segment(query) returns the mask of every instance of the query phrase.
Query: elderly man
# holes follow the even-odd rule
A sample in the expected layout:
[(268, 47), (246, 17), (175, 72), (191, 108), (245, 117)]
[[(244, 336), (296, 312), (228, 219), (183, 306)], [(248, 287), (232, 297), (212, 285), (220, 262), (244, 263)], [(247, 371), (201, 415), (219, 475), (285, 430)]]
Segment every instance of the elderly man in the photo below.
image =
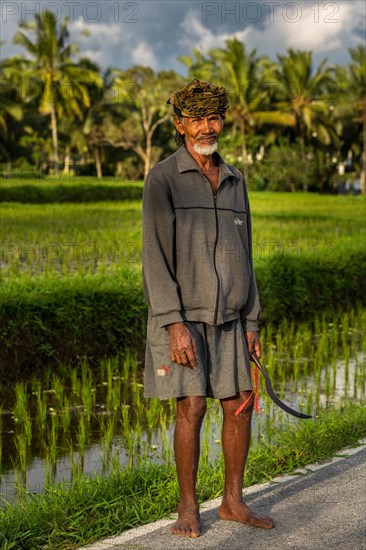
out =
[(148, 319), (145, 372), (145, 397), (177, 398), (177, 414), (174, 437), (174, 449), (180, 494), (177, 519), (172, 530), (174, 534), (187, 537), (199, 537), (201, 530), (196, 484), (199, 455), (200, 430), (206, 407), (206, 397), (219, 398), (223, 411), (222, 442), (225, 466), (225, 483), (222, 503), (219, 509), (220, 518), (263, 528), (271, 528), (275, 525), (272, 519), (253, 512), (243, 501), (242, 493), (244, 469), (249, 448), (253, 400), (249, 361), (252, 351), (261, 356), (257, 322), (260, 309), (252, 261), (250, 212), (246, 186), (242, 175), (236, 168), (225, 163), (216, 151), (228, 104), (226, 89), (195, 79), (182, 89), (175, 92), (168, 100), (175, 112), (174, 123), (181, 146), (177, 152), (153, 167), (146, 179), (143, 202), (143, 267), (144, 289), (149, 310)]

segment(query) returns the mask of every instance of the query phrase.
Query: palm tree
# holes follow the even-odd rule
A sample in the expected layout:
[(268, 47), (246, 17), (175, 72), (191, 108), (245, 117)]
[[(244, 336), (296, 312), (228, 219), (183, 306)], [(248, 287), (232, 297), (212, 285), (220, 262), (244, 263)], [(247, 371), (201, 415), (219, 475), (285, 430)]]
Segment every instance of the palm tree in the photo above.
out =
[(23, 116), (23, 109), (20, 91), (20, 77), (27, 61), (15, 57), (11, 57), (0, 61), (0, 129), (2, 136), (0, 147), (1, 151), (5, 158), (9, 158), (9, 141), (13, 141), (10, 136), (12, 126), (15, 121), (20, 122)]
[(306, 143), (315, 139), (323, 144), (330, 145), (332, 141), (337, 142), (336, 132), (332, 121), (329, 101), (330, 91), (334, 90), (334, 81), (332, 77), (330, 67), (325, 66), (326, 60), (322, 61), (317, 69), (313, 72), (312, 59), (312, 51), (297, 51), (289, 49), (287, 55), (278, 55), (279, 65), (274, 75), (277, 83), (277, 91), (275, 95), (275, 100), (278, 107), (293, 114), (296, 121), (296, 131), (303, 155), (304, 155)]
[[(361, 124), (362, 144), (361, 193), (366, 194), (366, 46), (360, 45), (356, 48), (350, 48), (349, 51), (352, 61), (347, 67), (337, 67), (336, 73), (339, 95), (339, 101), (335, 109), (335, 115), (340, 123), (340, 133), (344, 134), (350, 123), (352, 124), (352, 128), (356, 130), (356, 135), (352, 136), (357, 142)], [(354, 148), (359, 154), (359, 144), (354, 142)]]
[(115, 101), (114, 86), (116, 76), (114, 69), (108, 68), (103, 75), (103, 84), (102, 88), (95, 88), (93, 92), (93, 100), (87, 114), (82, 131), (85, 145), (93, 150), (97, 175), (98, 179), (102, 177), (102, 165), (100, 156), (100, 147), (104, 145), (105, 137), (108, 132), (106, 129), (111, 120), (117, 125), (123, 121), (118, 102)]
[(10, 59), (5, 60), (0, 62), (0, 77), (1, 91), (0, 114), (0, 128), (3, 132), (7, 132), (9, 123), (8, 118), (10, 117), (20, 121), (22, 114), (22, 109), (19, 100), (18, 91), (20, 90), (16, 84), (16, 78), (14, 79), (18, 73), (16, 64)]
[[(78, 50), (74, 44), (68, 44), (69, 33), (67, 26), (68, 21), (66, 17), (58, 28), (56, 16), (51, 12), (46, 11), (41, 14), (35, 14), (35, 19), (31, 22), (22, 22), (19, 26), (27, 32), (18, 32), (15, 36), (13, 42), (24, 47), (31, 56), (30, 70), (24, 77), (33, 83), (35, 92), (39, 100), (39, 110), (43, 115), (50, 115), (53, 147), (53, 157), (56, 173), (58, 173), (59, 157), (58, 130), (58, 117), (71, 115), (82, 118), (82, 108), (90, 105), (90, 99), (87, 84), (92, 83), (103, 85), (99, 74), (71, 61), (73, 55)], [(34, 41), (27, 37), (29, 32), (35, 36)]]
[(228, 92), (230, 105), (229, 114), (233, 120), (239, 127), (241, 138), (243, 163), (246, 163), (248, 158), (246, 139), (247, 134), (254, 126), (264, 124), (293, 126), (295, 121), (291, 113), (274, 110), (268, 102), (269, 92), (264, 86), (268, 61), (264, 58), (258, 59), (255, 49), (248, 53), (243, 43), (235, 38), (226, 41), (226, 49), (213, 49), (208, 52), (209, 58), (205, 58), (197, 51), (193, 51), (195, 62), (186, 56), (179, 59), (189, 67), (189, 76), (204, 79), (208, 77), (224, 84)]

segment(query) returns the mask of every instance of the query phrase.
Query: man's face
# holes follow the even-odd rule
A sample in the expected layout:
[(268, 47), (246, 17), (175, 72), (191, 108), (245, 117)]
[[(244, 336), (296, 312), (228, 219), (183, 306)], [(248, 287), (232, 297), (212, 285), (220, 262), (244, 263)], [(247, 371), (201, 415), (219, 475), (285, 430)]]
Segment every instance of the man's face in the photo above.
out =
[(223, 118), (218, 114), (212, 114), (207, 116), (194, 118), (184, 117), (181, 118), (175, 117), (174, 122), (176, 128), (180, 134), (185, 136), (186, 147), (191, 148), (201, 155), (210, 155), (216, 150), (218, 141), (223, 128), (224, 122)]

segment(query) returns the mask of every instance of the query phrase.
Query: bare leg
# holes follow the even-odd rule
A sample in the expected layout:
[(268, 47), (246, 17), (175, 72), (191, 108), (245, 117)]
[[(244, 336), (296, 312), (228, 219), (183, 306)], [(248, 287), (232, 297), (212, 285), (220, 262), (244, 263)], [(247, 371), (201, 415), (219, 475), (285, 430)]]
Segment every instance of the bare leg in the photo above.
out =
[(199, 510), (196, 489), (196, 485), (198, 465), (200, 449), (200, 430), (202, 422), (206, 409), (206, 402), (204, 397), (186, 397), (177, 399), (177, 417), (174, 435), (174, 449), (180, 494), (180, 500), (178, 506), (178, 520), (173, 524), (172, 533), (181, 536), (194, 538), (200, 536), (201, 528), (199, 516)]
[(234, 397), (221, 400), (224, 416), (222, 435), (222, 441), (225, 465), (225, 483), (223, 499), (222, 503), (219, 509), (219, 515), (221, 519), (236, 521), (247, 524), (251, 526), (270, 529), (274, 526), (274, 521), (269, 517), (263, 516), (252, 511), (244, 502), (242, 496), (243, 479), (246, 461), (248, 454), (250, 442), (251, 428), (251, 419), (253, 407), (253, 400), (251, 400), (245, 408), (238, 416), (233, 416), (236, 410), (249, 396), (251, 392), (241, 392)]

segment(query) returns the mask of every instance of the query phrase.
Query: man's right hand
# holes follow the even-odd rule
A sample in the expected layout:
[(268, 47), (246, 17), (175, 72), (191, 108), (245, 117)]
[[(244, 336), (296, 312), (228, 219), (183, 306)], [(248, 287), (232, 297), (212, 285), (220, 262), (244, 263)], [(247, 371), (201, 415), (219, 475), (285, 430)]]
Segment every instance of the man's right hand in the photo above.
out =
[(173, 362), (193, 368), (197, 368), (197, 350), (195, 341), (190, 331), (183, 322), (180, 322), (167, 326), (170, 336), (170, 357)]

